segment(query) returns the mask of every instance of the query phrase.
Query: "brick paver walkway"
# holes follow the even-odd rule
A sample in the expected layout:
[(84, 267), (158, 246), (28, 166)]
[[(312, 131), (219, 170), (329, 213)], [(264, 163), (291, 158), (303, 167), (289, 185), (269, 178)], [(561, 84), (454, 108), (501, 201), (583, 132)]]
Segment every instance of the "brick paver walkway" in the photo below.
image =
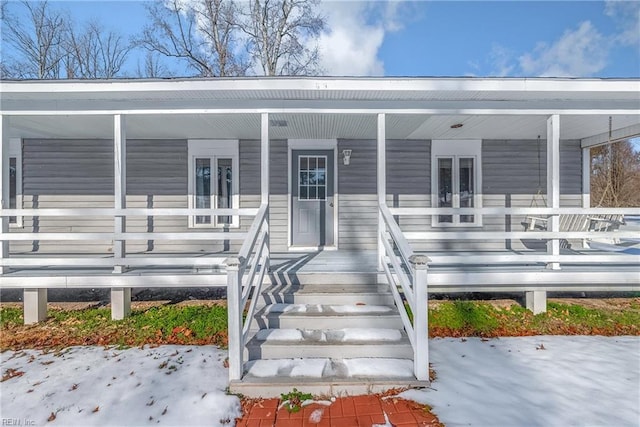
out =
[(418, 426), (442, 426), (436, 417), (422, 406), (413, 402), (395, 398), (385, 398), (375, 395), (358, 396), (337, 398), (329, 405), (313, 404), (306, 406), (296, 413), (290, 413), (284, 408), (277, 409), (281, 403), (279, 399), (268, 399), (257, 401), (248, 409), (248, 413), (236, 423), (238, 427), (304, 427), (308, 426), (319, 427), (370, 427), (377, 424), (382, 425), (386, 424), (385, 413), (390, 424), (397, 427)]

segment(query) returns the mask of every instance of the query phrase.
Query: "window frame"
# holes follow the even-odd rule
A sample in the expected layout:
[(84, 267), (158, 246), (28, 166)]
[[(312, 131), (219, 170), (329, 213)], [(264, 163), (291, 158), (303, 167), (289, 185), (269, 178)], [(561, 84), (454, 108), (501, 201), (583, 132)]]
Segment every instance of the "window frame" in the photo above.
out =
[[(297, 172), (298, 176), (298, 201), (303, 202), (325, 202), (327, 199), (327, 177), (326, 173), (327, 173), (328, 156), (324, 155), (298, 155), (298, 168)], [(302, 191), (301, 190), (304, 185), (307, 189), (307, 192), (311, 188), (311, 184), (302, 184), (300, 178), (300, 174), (302, 173), (300, 159), (306, 158), (308, 162), (312, 158), (316, 159), (316, 161), (321, 158), (324, 159), (325, 168), (324, 166), (325, 175), (324, 184), (315, 184), (314, 186), (316, 190), (316, 198), (309, 198), (308, 193), (306, 198), (301, 198)], [(322, 198), (317, 197), (317, 192), (320, 187), (324, 187), (324, 197)], [(310, 171), (309, 166), (304, 172)], [(316, 170), (319, 169), (316, 165)]]
[[(473, 199), (474, 207), (478, 208), (482, 208), (482, 158), (481, 154), (482, 150), (482, 140), (478, 139), (462, 139), (460, 140), (432, 140), (431, 149), (431, 207), (438, 207), (439, 193), (439, 177), (438, 160), (447, 158), (452, 159), (452, 208), (460, 208), (460, 159), (473, 158), (474, 180), (474, 192)], [(440, 228), (445, 227), (482, 227), (482, 215), (478, 214), (473, 214), (474, 222), (460, 222), (461, 214), (452, 214), (452, 222), (439, 222), (439, 215), (432, 215), (432, 227)]]
[[(23, 166), (22, 161), (23, 157), (22, 152), (22, 139), (16, 138), (10, 138), (9, 143), (9, 159), (14, 158), (16, 159), (16, 209), (23, 209)], [(9, 223), (10, 228), (24, 228), (24, 220), (22, 216), (16, 216), (16, 221), (13, 223)]]
[[(217, 193), (218, 195), (217, 164), (218, 159), (223, 159), (230, 158), (232, 162), (232, 195), (231, 199), (232, 205), (232, 209), (238, 209), (240, 205), (239, 188), (239, 140), (223, 139), (200, 139), (196, 140), (188, 140), (188, 205), (189, 209), (195, 209), (196, 204), (195, 181), (196, 159), (201, 159), (205, 158), (210, 160), (211, 170), (210, 196), (212, 209), (217, 209), (218, 202)], [(201, 215), (189, 215), (188, 220), (188, 228), (238, 228), (240, 225), (239, 216), (235, 215), (231, 216), (231, 223), (218, 223), (218, 216), (212, 216), (210, 223), (202, 224), (196, 223), (196, 217)], [(215, 175), (212, 171), (216, 171)]]

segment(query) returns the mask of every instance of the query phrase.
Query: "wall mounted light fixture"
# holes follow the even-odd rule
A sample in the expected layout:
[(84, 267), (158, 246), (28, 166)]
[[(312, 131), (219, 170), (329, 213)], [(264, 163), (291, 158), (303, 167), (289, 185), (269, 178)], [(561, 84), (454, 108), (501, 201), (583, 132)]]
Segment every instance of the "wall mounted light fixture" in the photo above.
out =
[(343, 157), (343, 164), (345, 165), (349, 165), (352, 152), (352, 150), (350, 149), (346, 149), (342, 151)]

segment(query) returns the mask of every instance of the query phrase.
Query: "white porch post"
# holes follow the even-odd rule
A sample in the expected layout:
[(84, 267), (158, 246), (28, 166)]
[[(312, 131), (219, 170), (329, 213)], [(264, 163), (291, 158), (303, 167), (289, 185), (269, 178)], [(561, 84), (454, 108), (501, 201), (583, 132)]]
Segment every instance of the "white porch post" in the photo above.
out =
[(590, 176), (591, 170), (590, 148), (588, 147), (582, 149), (582, 208), (590, 208)]
[[(377, 117), (377, 183), (378, 205), (386, 204), (386, 117), (384, 113), (380, 113)], [(382, 271), (384, 248), (382, 237), (385, 227), (383, 216), (378, 208), (378, 240), (377, 247), (378, 271)]]
[[(1, 193), (0, 201), (2, 209), (8, 209), (10, 196), (9, 179), (9, 158), (10, 142), (8, 129), (9, 127), (9, 117), (3, 114), (0, 118), (1, 141), (0, 150), (1, 165), (0, 168), (0, 185)], [(5, 259), (9, 257), (9, 242), (3, 239), (0, 246), (0, 259)], [(4, 216), (0, 218), (1, 224), (1, 232), (4, 234), (9, 232), (9, 217)], [(4, 266), (0, 266), (0, 274), (6, 273), (9, 269)]]
[[(126, 125), (125, 116), (118, 114), (114, 116), (114, 209), (124, 209), (126, 206)], [(122, 319), (130, 314), (131, 306), (131, 288), (112, 288), (111, 293), (112, 315), (112, 319), (117, 320)], [(126, 255), (126, 240), (114, 238), (113, 245), (113, 251), (115, 263), (114, 273), (122, 273), (125, 268), (124, 262)], [(126, 232), (126, 216), (122, 215), (116, 215), (114, 219), (114, 234), (120, 234)]]
[(415, 335), (414, 340), (415, 344), (414, 351), (414, 373), (418, 381), (429, 381), (428, 326), (428, 302), (427, 273), (429, 258), (423, 255), (412, 255), (409, 260), (414, 272), (413, 283), (415, 307), (412, 307), (414, 318), (414, 331)]
[[(560, 137), (559, 133), (560, 129), (560, 116), (556, 114), (549, 117), (547, 121), (547, 200), (548, 206), (554, 209), (558, 209), (560, 205)], [(557, 237), (549, 240), (547, 244), (547, 253), (553, 255), (559, 255), (560, 251), (560, 241)], [(559, 215), (552, 215), (549, 222), (549, 226), (548, 230), (554, 233), (560, 232), (559, 225)], [(546, 266), (551, 269), (560, 269), (559, 263), (550, 263)]]
[[(269, 127), (269, 113), (262, 113), (261, 116), (261, 204), (269, 204), (270, 188), (270, 150)], [(265, 250), (270, 252), (269, 231), (269, 213), (267, 209), (266, 220), (263, 225), (266, 229), (266, 245)], [(265, 268), (268, 273), (269, 268), (269, 262), (270, 256), (267, 255)]]
[(242, 288), (240, 268), (241, 260), (237, 258), (229, 258), (225, 261), (227, 273), (227, 294), (228, 316), (228, 347), (229, 369), (229, 381), (241, 380), (243, 372), (243, 353), (244, 345), (243, 340), (242, 307), (240, 307), (242, 299)]

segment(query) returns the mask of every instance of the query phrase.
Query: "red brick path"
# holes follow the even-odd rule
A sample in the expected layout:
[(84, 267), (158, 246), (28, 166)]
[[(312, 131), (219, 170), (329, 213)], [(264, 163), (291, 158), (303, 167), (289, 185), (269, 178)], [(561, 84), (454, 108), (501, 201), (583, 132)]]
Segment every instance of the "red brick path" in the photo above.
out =
[[(386, 421), (384, 416), (385, 412), (391, 425), (399, 427), (416, 426), (442, 426), (436, 417), (422, 406), (416, 403), (396, 398), (385, 398), (375, 395), (358, 396), (338, 398), (330, 405), (313, 404), (306, 406), (296, 413), (289, 413), (284, 407), (279, 409), (280, 399), (268, 399), (257, 401), (247, 409), (245, 416), (237, 422), (237, 427), (334, 427), (370, 427), (375, 424), (384, 425)], [(314, 410), (318, 412), (312, 417)]]

